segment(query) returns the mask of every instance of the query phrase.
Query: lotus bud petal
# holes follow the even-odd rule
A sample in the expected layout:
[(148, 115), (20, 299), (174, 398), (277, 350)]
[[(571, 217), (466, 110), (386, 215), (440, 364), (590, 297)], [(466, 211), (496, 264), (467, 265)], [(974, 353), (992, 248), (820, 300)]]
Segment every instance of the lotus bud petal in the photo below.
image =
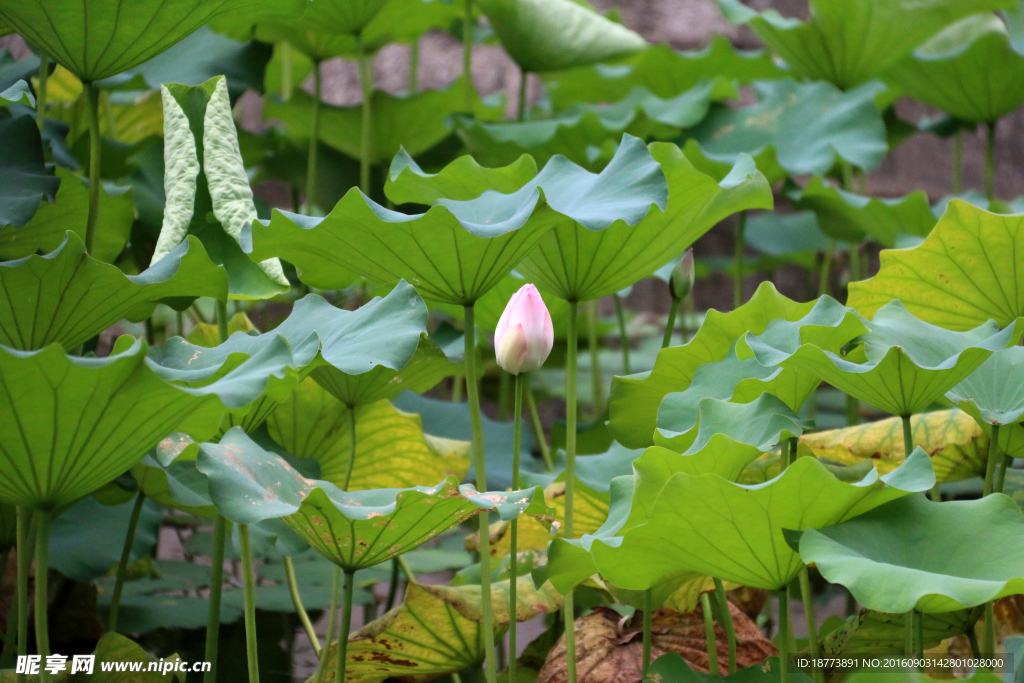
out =
[(689, 248), (673, 269), (669, 284), (672, 297), (680, 300), (685, 298), (691, 292), (695, 278), (695, 272), (692, 248)]
[(513, 375), (539, 370), (552, 350), (554, 339), (553, 326), (549, 312), (539, 292), (533, 284), (526, 284), (511, 297), (499, 320), (495, 333), (495, 351), (498, 364), (506, 371)]

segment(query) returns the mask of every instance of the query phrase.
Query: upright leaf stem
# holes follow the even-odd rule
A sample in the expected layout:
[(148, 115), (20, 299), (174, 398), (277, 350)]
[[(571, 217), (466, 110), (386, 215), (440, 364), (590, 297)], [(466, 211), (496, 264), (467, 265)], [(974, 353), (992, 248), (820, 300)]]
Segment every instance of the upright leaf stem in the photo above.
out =
[(220, 616), (222, 597), (225, 548), (230, 523), (222, 516), (218, 514), (214, 521), (214, 530), (207, 627), (206, 631), (205, 654), (205, 661), (210, 662), (210, 670), (205, 673), (203, 679), (204, 683), (215, 683), (217, 676), (217, 663), (219, 647)]
[(346, 570), (344, 572), (344, 597), (341, 627), (338, 644), (338, 659), (336, 667), (335, 683), (344, 683), (347, 663), (347, 645), (350, 633), (354, 582), (354, 570)]
[(547, 443), (537, 407), (536, 402), (530, 383), (528, 374), (525, 380), (524, 392), (531, 418), (532, 428), (543, 458), (547, 471), (552, 471), (554, 467), (549, 447)]
[[(809, 647), (812, 659), (817, 660), (819, 656), (819, 645), (815, 609), (810, 585), (808, 568), (804, 564), (799, 573), (799, 582), (803, 603), (808, 633)], [(815, 662), (813, 668), (814, 680), (821, 681), (821, 671)]]
[(86, 230), (86, 249), (91, 255), (94, 251), (95, 236), (99, 205), (99, 195), (101, 183), (101, 146), (99, 114), (99, 90), (92, 82), (83, 82), (87, 103), (87, 115), (90, 145), (89, 174), (89, 199)]
[(740, 307), (743, 303), (744, 295), (743, 286), (745, 246), (745, 231), (747, 220), (747, 211), (742, 211), (739, 215), (735, 232), (735, 242), (734, 265), (735, 270), (734, 279), (734, 310)]
[(986, 126), (985, 164), (984, 169), (984, 187), (986, 197), (990, 203), (995, 200), (995, 157), (996, 149), (995, 144), (996, 140), (995, 136), (996, 128), (995, 122), (988, 122)]
[(1002, 459), (999, 448), (999, 437), (1000, 425), (994, 423), (991, 427), (990, 441), (988, 450), (983, 495), (987, 496), (994, 492), (995, 476), (996, 467)]
[(911, 422), (911, 416), (901, 416), (903, 437), (904, 443), (905, 458), (909, 458), (914, 449), (913, 440), (913, 434)]
[[(576, 447), (577, 437), (577, 386), (578, 318), (578, 302), (570, 300), (567, 330), (566, 388), (566, 449), (564, 539), (573, 539), (573, 515)], [(569, 591), (565, 597), (564, 607), (565, 641), (567, 664), (567, 683), (577, 683), (576, 663), (575, 634), (574, 629), (575, 622), (573, 592)]]
[(111, 600), (108, 624), (108, 631), (114, 634), (117, 630), (117, 625), (119, 609), (119, 604), (129, 561), (139, 518), (146, 498), (144, 492), (140, 489), (137, 495), (130, 518), (122, 553), (118, 565), (114, 589)]
[(318, 155), (322, 90), (322, 82), (321, 63), (320, 59), (313, 59), (313, 68), (314, 90), (310, 126), (310, 135), (308, 152), (305, 200), (305, 211), (306, 215), (312, 215), (315, 202), (317, 175)]
[[(19, 506), (16, 511), (17, 583), (17, 656), (27, 656), (29, 607), (28, 602), (28, 584), (34, 552), (33, 548), (34, 514), (30, 508)], [(18, 683), (24, 683), (27, 679), (26, 673), (18, 673), (17, 677)]]
[(370, 191), (370, 162), (372, 123), (372, 90), (373, 86), (372, 59), (366, 55), (361, 33), (357, 37), (357, 48), (361, 87), (363, 96), (360, 147), (360, 188), (363, 193), (369, 195)]
[[(50, 653), (48, 627), (48, 548), (52, 511), (43, 509), (35, 510), (34, 516), (36, 529), (35, 576), (34, 593), (36, 648), (44, 664)], [(40, 669), (40, 678), (41, 683), (50, 683), (52, 676), (44, 669)]]
[(249, 679), (249, 683), (259, 683), (259, 672), (256, 625), (255, 618), (254, 576), (248, 524), (239, 524), (239, 542), (242, 558), (244, 585), (244, 619), (246, 639), (246, 648)]
[(720, 676), (720, 671), (717, 650), (717, 641), (714, 628), (714, 620), (708, 593), (701, 593), (700, 599), (705, 627), (706, 644), (708, 657), (708, 666), (710, 675), (715, 676)]
[(293, 606), (297, 613), (317, 658), (321, 658), (321, 646), (310, 618), (302, 602), (298, 587), (293, 561), (289, 556), (285, 555), (282, 559), (286, 576), (286, 580)]
[(670, 347), (671, 339), (675, 326), (676, 318), (680, 306), (681, 300), (677, 298), (673, 297), (671, 302), (670, 309), (667, 320), (661, 348), (663, 349)]
[(617, 294), (613, 295), (615, 306), (620, 338), (620, 344), (623, 362), (623, 373), (627, 375), (631, 374), (630, 365), (630, 343), (626, 327), (626, 323), (622, 298)]
[(321, 659), (318, 671), (318, 683), (325, 683), (327, 679), (328, 663), (328, 659), (326, 655), (330, 648), (334, 635), (337, 618), (337, 607), (341, 591), (342, 573), (340, 566), (336, 566), (332, 579), (328, 620), (325, 638), (324, 655)]
[(735, 673), (737, 669), (737, 642), (734, 625), (732, 618), (727, 596), (723, 582), (719, 579), (715, 577), (714, 581), (719, 610), (723, 627), (726, 633), (727, 641), (729, 664), (729, 674)]
[(407, 93), (410, 97), (418, 92), (418, 74), (420, 51), (420, 44), (418, 36), (412, 42), (410, 47), (409, 64), (409, 69), (407, 85)]
[(522, 122), (526, 120), (527, 99), (528, 89), (528, 78), (529, 72), (521, 68), (520, 71), (520, 79), (518, 95), (517, 112), (517, 121)]
[(951, 171), (951, 190), (954, 195), (960, 195), (963, 191), (963, 157), (964, 145), (963, 130), (958, 130), (953, 138), (952, 168)]
[(791, 627), (789, 610), (788, 591), (784, 589), (779, 592), (779, 634), (777, 640), (777, 644), (779, 652), (780, 666), (780, 678), (782, 683), (789, 683), (789, 669), (788, 662)]
[[(509, 628), (509, 646), (508, 679), (509, 683), (515, 683), (516, 673), (517, 639), (517, 593), (518, 523), (517, 519), (512, 519), (510, 526), (510, 545)], [(515, 376), (513, 424), (514, 424), (513, 447), (512, 489), (516, 491), (520, 489), (520, 446), (523, 393), (526, 376), (525, 372)]]
[(604, 409), (604, 385), (599, 360), (599, 340), (597, 331), (598, 319), (598, 300), (591, 300), (587, 305), (588, 339), (588, 350), (590, 355), (594, 418), (599, 419)]

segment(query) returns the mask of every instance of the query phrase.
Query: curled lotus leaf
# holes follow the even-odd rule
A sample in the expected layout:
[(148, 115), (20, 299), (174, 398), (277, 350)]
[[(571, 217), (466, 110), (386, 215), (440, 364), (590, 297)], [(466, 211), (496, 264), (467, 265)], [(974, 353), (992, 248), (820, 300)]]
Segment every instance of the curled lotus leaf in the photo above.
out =
[(537, 175), (536, 161), (530, 156), (524, 154), (508, 165), (498, 168), (488, 168), (480, 165), (474, 157), (468, 155), (460, 157), (436, 173), (425, 173), (404, 147), (393, 157), (385, 182), (385, 192), (388, 198), (396, 204), (414, 203), (432, 206), (442, 199), (465, 201), (477, 198), (489, 189), (502, 194), (510, 194), (520, 189)]
[(1020, 422), (1024, 417), (1024, 347), (1014, 346), (996, 351), (969, 376), (946, 393), (948, 399), (986, 425), (1007, 425)]

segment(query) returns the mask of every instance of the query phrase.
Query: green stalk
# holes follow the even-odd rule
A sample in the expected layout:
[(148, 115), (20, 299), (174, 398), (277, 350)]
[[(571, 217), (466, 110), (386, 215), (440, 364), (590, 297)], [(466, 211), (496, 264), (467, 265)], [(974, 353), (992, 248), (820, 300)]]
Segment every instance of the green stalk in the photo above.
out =
[(321, 62), (317, 59), (313, 59), (314, 92), (311, 117), (307, 169), (305, 207), (306, 214), (311, 216), (315, 202), (318, 155), (322, 85)]
[(642, 631), (642, 678), (646, 680), (651, 660), (652, 632), (652, 621), (653, 589), (650, 588), (644, 591), (643, 602)]
[[(573, 515), (576, 445), (577, 405), (576, 394), (578, 336), (578, 302), (570, 300), (567, 331), (566, 390), (566, 449), (564, 539), (573, 539)], [(567, 683), (576, 683), (576, 651), (575, 644), (573, 591), (566, 594), (564, 603), (565, 641), (567, 664)]]
[(723, 627), (726, 633), (727, 639), (729, 666), (729, 674), (735, 673), (737, 669), (737, 641), (733, 622), (726, 592), (723, 583), (720, 579), (715, 578), (714, 580), (719, 610)]
[(599, 343), (597, 331), (597, 320), (598, 316), (597, 301), (593, 300), (587, 303), (588, 329), (588, 347), (591, 363), (591, 370), (593, 401), (593, 409), (595, 420), (602, 415), (604, 409), (603, 382), (599, 361)]
[(623, 368), (625, 376), (631, 374), (630, 365), (630, 350), (629, 339), (627, 331), (622, 299), (618, 294), (613, 295), (616, 311), (620, 337), (620, 343), (623, 361)]
[[(36, 536), (34, 598), (35, 596), (35, 627), (37, 652), (45, 663), (50, 654), (48, 627), (48, 549), (51, 515), (52, 511), (40, 509), (35, 512)], [(41, 668), (40, 673), (40, 682), (49, 683), (52, 679), (51, 675)]]
[(963, 138), (963, 130), (958, 130), (954, 136), (953, 147), (951, 176), (952, 176), (951, 188), (954, 195), (960, 195), (963, 191), (963, 153), (964, 149)]
[(101, 144), (99, 122), (99, 90), (92, 83), (82, 82), (87, 98), (87, 109), (90, 144), (89, 183), (89, 200), (86, 230), (86, 249), (90, 254), (94, 251), (95, 234), (99, 205), (99, 194), (101, 183)]
[(904, 638), (905, 652), (907, 656), (912, 655), (914, 650), (914, 636), (915, 632), (914, 619), (914, 610), (912, 609), (904, 614)]
[(915, 622), (915, 651), (919, 659), (924, 659), (923, 623), (924, 619), (923, 614), (918, 613)]
[[(17, 656), (27, 656), (29, 606), (28, 608), (28, 581), (31, 568), (33, 553), (31, 549), (31, 538), (34, 525), (34, 513), (26, 507), (19, 506), (16, 510), (17, 584), (16, 592), (17, 616)], [(18, 683), (24, 683), (27, 679), (26, 673), (17, 674)]]
[[(799, 572), (799, 580), (808, 631), (808, 635), (811, 657), (816, 660), (819, 656), (819, 645), (815, 611), (811, 591), (808, 568), (805, 564)], [(813, 676), (816, 681), (820, 679), (820, 670), (816, 664), (813, 668)]]
[(228, 324), (227, 301), (216, 301), (216, 319), (220, 341), (222, 343), (226, 341), (229, 337), (228, 328)]
[(397, 591), (400, 578), (400, 566), (397, 557), (392, 560), (391, 575), (389, 585), (389, 589), (386, 601), (385, 612), (390, 611), (394, 606), (397, 596)]
[(1009, 456), (1004, 456), (1002, 464), (999, 470), (994, 490), (999, 493), (1003, 492), (1007, 470), (1012, 467), (1013, 458)]
[[(474, 304), (464, 305), (464, 324), (466, 387), (471, 416), (472, 432), (472, 443), (475, 460), (477, 490), (482, 493), (487, 491), (487, 486), (481, 416), (479, 393), (479, 377), (476, 365), (475, 316)], [(478, 515), (480, 539), (481, 591), (485, 661), (485, 673), (487, 683), (496, 683), (496, 666), (494, 644), (494, 622), (491, 592), (491, 579), (489, 529), (489, 516), (483, 512)]]
[(370, 191), (370, 157), (372, 110), (372, 60), (365, 54), (361, 34), (357, 38), (357, 48), (361, 86), (363, 95), (362, 110), (362, 121), (360, 145), (360, 188), (363, 193), (368, 195)]
[[(333, 639), (336, 622), (337, 608), (341, 586), (341, 568), (336, 566), (332, 579), (328, 620), (327, 628), (325, 638), (325, 653), (329, 651), (330, 645)], [(322, 683), (326, 682), (328, 660), (326, 654), (321, 659), (318, 671), (318, 683)]]
[(259, 672), (255, 615), (254, 582), (254, 577), (248, 525), (239, 524), (239, 541), (242, 558), (244, 581), (244, 619), (246, 638), (246, 647), (249, 679), (250, 683), (259, 683)]
[(747, 219), (747, 211), (742, 211), (739, 215), (735, 233), (735, 251), (734, 258), (735, 262), (734, 287), (734, 310), (740, 307), (743, 302), (743, 271), (745, 248), (745, 230)]
[(819, 296), (829, 294), (831, 289), (830, 277), (832, 262), (834, 258), (835, 246), (835, 240), (830, 240), (827, 248), (824, 254), (819, 274)]
[(989, 202), (994, 201), (995, 197), (995, 122), (986, 124), (986, 141), (985, 152), (984, 181), (985, 195)]
[(517, 116), (517, 121), (522, 122), (526, 121), (526, 108), (528, 77), (528, 73), (525, 69), (521, 69), (520, 73), (519, 94)]
[(457, 374), (453, 376), (452, 387), (452, 394), (451, 401), (454, 403), (460, 403), (462, 398), (463, 376)]
[(905, 454), (905, 458), (909, 458), (914, 449), (913, 440), (913, 435), (911, 423), (911, 416), (902, 416), (901, 415)]
[(132, 511), (120, 560), (118, 564), (115, 585), (111, 601), (108, 624), (108, 631), (112, 633), (116, 632), (117, 626), (120, 599), (123, 589), (124, 582), (136, 531), (138, 522), (145, 499), (145, 493), (140, 489), (136, 497), (135, 504)]
[(37, 126), (42, 134), (45, 122), (45, 112), (47, 101), (47, 86), (50, 61), (48, 55), (44, 53), (40, 53), (40, 64), (38, 74), (38, 86), (36, 92), (36, 117)]
[(974, 628), (968, 628), (967, 634), (973, 658), (977, 659), (981, 657), (981, 650), (977, 640)]
[(497, 406), (497, 416), (499, 421), (503, 421), (508, 417), (510, 395), (512, 388), (513, 378), (507, 373), (502, 372), (499, 376), (499, 382)]
[(407, 85), (407, 91), (410, 96), (418, 92), (418, 73), (420, 49), (419, 39), (417, 36), (412, 42), (410, 47), (409, 70)]
[(338, 659), (336, 667), (335, 683), (344, 683), (347, 663), (347, 647), (351, 626), (351, 621), (354, 579), (354, 570), (344, 570), (344, 599), (342, 611), (342, 619), (338, 645)]
[(224, 517), (217, 515), (214, 521), (213, 554), (212, 558), (208, 616), (205, 647), (205, 661), (212, 663), (210, 670), (204, 674), (204, 683), (215, 683), (217, 675), (217, 666), (219, 642), (220, 617), (222, 596), (225, 547), (229, 523)]
[(993, 602), (989, 602), (985, 604), (984, 617), (985, 620), (983, 638), (984, 636), (983, 657), (989, 657), (993, 655), (995, 651), (995, 632), (994, 611)]
[(702, 593), (700, 597), (705, 627), (706, 642), (708, 657), (708, 663), (709, 673), (713, 676), (720, 676), (717, 648), (717, 643), (714, 628), (714, 620), (708, 593)]
[(471, 68), (472, 62), (472, 54), (473, 36), (475, 24), (473, 19), (472, 10), (472, 0), (465, 0), (465, 19), (463, 25), (463, 73), (465, 80), (465, 111), (468, 112), (472, 111), (473, 99), (475, 88), (473, 81)]
[(286, 575), (286, 580), (293, 606), (297, 613), (318, 659), (321, 657), (321, 646), (312, 623), (302, 602), (297, 583), (293, 562), (290, 556), (284, 556), (282, 557)]
[(987, 461), (983, 495), (987, 496), (994, 491), (994, 477), (996, 466), (1001, 459), (1000, 456), (998, 440), (999, 436), (999, 424), (992, 424)]
[(788, 592), (784, 589), (779, 592), (779, 629), (778, 646), (780, 662), (780, 677), (781, 683), (789, 683), (789, 671), (788, 662), (791, 627), (790, 620), (788, 598)]
[(671, 342), (671, 338), (675, 325), (676, 318), (681, 301), (673, 296), (665, 330), (661, 348), (668, 348)]
[[(509, 609), (510, 620), (509, 629), (509, 648), (508, 679), (509, 683), (515, 683), (516, 672), (517, 608), (517, 537), (518, 529), (517, 519), (512, 519), (510, 527), (510, 566)], [(515, 375), (514, 407), (513, 420), (514, 425), (513, 444), (513, 473), (512, 490), (520, 490), (520, 453), (521, 421), (523, 397), (524, 374)]]
[(282, 70), (281, 99), (285, 102), (289, 101), (292, 95), (293, 87), (293, 72), (292, 68), (293, 64), (292, 46), (286, 41), (281, 43), (282, 53)]
[(547, 443), (537, 407), (535, 398), (530, 385), (529, 375), (527, 376), (524, 391), (527, 403), (530, 413), (532, 426), (535, 438), (540, 449), (547, 471), (552, 471), (554, 467), (549, 447)]

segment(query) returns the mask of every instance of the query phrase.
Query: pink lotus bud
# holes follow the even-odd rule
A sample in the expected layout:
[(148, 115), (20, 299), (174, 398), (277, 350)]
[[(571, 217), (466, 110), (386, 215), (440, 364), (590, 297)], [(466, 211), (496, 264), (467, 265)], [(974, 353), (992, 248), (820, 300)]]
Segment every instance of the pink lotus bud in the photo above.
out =
[(695, 272), (692, 248), (688, 248), (673, 270), (670, 280), (670, 292), (673, 298), (683, 300), (691, 292), (695, 278)]
[(549, 312), (539, 292), (533, 284), (526, 284), (513, 295), (502, 314), (495, 331), (495, 348), (497, 361), (503, 369), (513, 375), (538, 370), (543, 364), (552, 350), (554, 339), (553, 326)]

